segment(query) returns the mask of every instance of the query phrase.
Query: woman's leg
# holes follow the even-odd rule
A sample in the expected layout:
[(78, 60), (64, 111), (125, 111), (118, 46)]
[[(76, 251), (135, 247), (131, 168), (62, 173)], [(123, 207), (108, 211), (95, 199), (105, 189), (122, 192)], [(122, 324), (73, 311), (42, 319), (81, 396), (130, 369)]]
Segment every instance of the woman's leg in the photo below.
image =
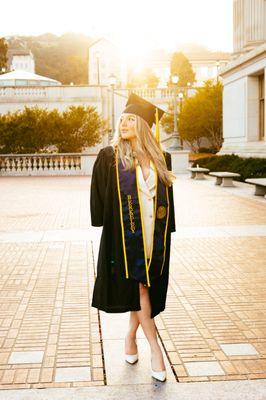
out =
[(136, 333), (139, 326), (139, 322), (138, 318), (137, 313), (136, 311), (131, 311), (130, 314), (129, 325), (128, 332), (125, 339), (125, 353), (131, 355), (136, 354), (137, 352), (136, 337)]
[(150, 345), (152, 360), (152, 367), (154, 371), (161, 371), (165, 369), (165, 363), (164, 365), (163, 355), (157, 339), (156, 325), (153, 318), (150, 318), (151, 312), (151, 308), (148, 288), (141, 283), (139, 283), (140, 295), (140, 300), (141, 310), (137, 311), (138, 319), (141, 325), (145, 335)]

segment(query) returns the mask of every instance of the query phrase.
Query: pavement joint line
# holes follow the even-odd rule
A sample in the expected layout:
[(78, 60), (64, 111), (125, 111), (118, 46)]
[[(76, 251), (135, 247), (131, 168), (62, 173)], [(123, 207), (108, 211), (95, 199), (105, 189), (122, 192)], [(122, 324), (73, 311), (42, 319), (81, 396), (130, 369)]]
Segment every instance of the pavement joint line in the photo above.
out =
[[(26, 231), (0, 232), (0, 243), (27, 243), (34, 242), (38, 243), (57, 242), (86, 242), (98, 240), (100, 239), (101, 229), (99, 230), (89, 228), (76, 230), (69, 229), (63, 230), (39, 231)], [(209, 237), (238, 237), (261, 236), (266, 236), (266, 224), (247, 224), (249, 225), (211, 226), (198, 227), (178, 226), (176, 232), (172, 232), (173, 238), (178, 238)], [(49, 234), (53, 236), (55, 232), (59, 236), (57, 237), (49, 237)], [(78, 234), (80, 234), (80, 238), (76, 238)], [(42, 234), (42, 238), (40, 240), (40, 234)]]
[(34, 389), (20, 389), (0, 390), (0, 400), (15, 400), (19, 399), (36, 400), (45, 400), (49, 399), (58, 400), (68, 400), (73, 399), (77, 400), (92, 399), (99, 399), (104, 400), (126, 397), (130, 400), (134, 399), (145, 400), (148, 398), (159, 400), (194, 400), (201, 398), (205, 400), (211, 400), (215, 399), (224, 400), (265, 400), (266, 384), (266, 379), (258, 380), (240, 380), (208, 382), (172, 383), (145, 384), (113, 385), (97, 387), (97, 386), (86, 387), (56, 388)]
[(179, 383), (178, 375), (177, 374), (174, 368), (173, 363), (172, 363), (169, 355), (165, 345), (164, 344), (163, 340), (160, 334), (160, 331), (157, 326), (156, 328), (157, 334), (159, 339), (161, 343), (161, 345), (164, 351), (164, 355), (168, 360), (168, 364), (169, 362), (170, 367), (175, 378), (177, 383)]
[[(98, 322), (98, 326), (100, 339), (101, 353), (102, 358), (103, 378), (104, 386), (107, 386), (107, 382), (106, 369), (104, 354), (103, 343), (102, 326), (101, 321), (100, 311), (101, 310), (97, 309)], [(95, 258), (95, 253), (96, 255), (98, 251), (99, 241), (91, 240), (92, 254), (92, 261), (94, 277), (94, 281), (96, 278), (96, 266), (97, 258)]]

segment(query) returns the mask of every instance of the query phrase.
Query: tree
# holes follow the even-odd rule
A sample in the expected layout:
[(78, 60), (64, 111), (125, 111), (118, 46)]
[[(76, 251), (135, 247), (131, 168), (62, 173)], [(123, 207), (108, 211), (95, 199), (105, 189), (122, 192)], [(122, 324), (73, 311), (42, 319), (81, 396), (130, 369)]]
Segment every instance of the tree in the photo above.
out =
[[(201, 145), (202, 138), (208, 138), (214, 150), (219, 151), (222, 145), (223, 140), (222, 133), (222, 86), (221, 82), (213, 83), (210, 81), (206, 81), (204, 87), (198, 88), (195, 95), (184, 100), (182, 110), (178, 116), (178, 131), (181, 138), (183, 140), (189, 144), (192, 150), (196, 152)], [(170, 115), (168, 114), (162, 118), (162, 124), (167, 133), (173, 131), (173, 115), (172, 108), (169, 106), (169, 111)]]
[(102, 120), (95, 107), (90, 106), (86, 107), (80, 106), (70, 106), (67, 110), (62, 113), (62, 120), (56, 137), (54, 143), (58, 148), (58, 152), (78, 152), (82, 151), (82, 148), (92, 146), (100, 142), (102, 135), (107, 131), (107, 125), (106, 121)]
[(92, 146), (99, 142), (102, 136), (106, 131), (106, 123), (97, 112), (95, 107), (72, 106), (61, 114), (57, 109), (50, 110), (35, 107), (26, 107), (22, 110), (11, 113), (0, 115), (0, 153), (4, 154), (11, 153), (15, 154), (26, 153), (50, 152), (49, 148), (54, 145), (59, 152), (81, 152), (82, 148)]
[(65, 84), (70, 84), (70, 82), (74, 82), (76, 84), (87, 84), (88, 80), (88, 48), (92, 41), (89, 37), (81, 34), (67, 33), (61, 36), (57, 36), (49, 33), (38, 36), (25, 36), (7, 39), (9, 46), (13, 48), (27, 48), (33, 53), (36, 67), (36, 73), (45, 76), (55, 79)]
[(133, 74), (131, 73), (128, 81), (127, 88), (141, 87), (156, 88), (159, 82), (159, 78), (154, 74), (153, 70), (149, 68), (144, 68), (141, 72), (137, 74)]
[[(185, 55), (181, 52), (174, 52), (171, 61), (170, 71), (171, 75), (176, 74), (178, 75), (179, 79), (178, 83), (176, 84), (180, 87), (184, 87), (188, 85), (187, 84), (189, 81), (191, 84), (195, 82), (195, 74), (189, 61)], [(170, 80), (169, 83), (171, 83)]]
[(0, 74), (2, 70), (2, 68), (7, 68), (7, 54), (8, 46), (5, 40), (5, 38), (0, 38)]
[(195, 96), (187, 99), (185, 103), (179, 118), (179, 130), (181, 137), (191, 143), (194, 140), (200, 148), (200, 139), (204, 137), (208, 138), (213, 149), (219, 151), (222, 145), (223, 140), (222, 133), (222, 92), (223, 88), (221, 82), (213, 83), (209, 80), (205, 82), (204, 87), (198, 88)]
[(168, 103), (168, 108), (167, 112), (164, 113), (160, 121), (164, 129), (165, 133), (169, 133), (169, 134), (173, 133), (174, 129), (174, 120), (173, 116), (174, 110), (173, 103), (171, 102)]
[(50, 112), (45, 109), (41, 109), (37, 107), (25, 107), (22, 111), (18, 111), (1, 116), (0, 123), (0, 143), (2, 147), (1, 153), (34, 153), (49, 144), (49, 135), (52, 135), (49, 116)]

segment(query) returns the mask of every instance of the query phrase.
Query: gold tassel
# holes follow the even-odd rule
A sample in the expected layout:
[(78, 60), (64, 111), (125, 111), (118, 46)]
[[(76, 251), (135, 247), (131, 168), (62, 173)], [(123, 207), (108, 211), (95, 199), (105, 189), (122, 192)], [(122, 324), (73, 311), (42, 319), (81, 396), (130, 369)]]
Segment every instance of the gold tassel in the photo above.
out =
[(156, 124), (155, 133), (155, 137), (156, 141), (160, 144), (160, 138), (159, 123), (159, 119), (158, 108), (156, 108), (155, 117)]

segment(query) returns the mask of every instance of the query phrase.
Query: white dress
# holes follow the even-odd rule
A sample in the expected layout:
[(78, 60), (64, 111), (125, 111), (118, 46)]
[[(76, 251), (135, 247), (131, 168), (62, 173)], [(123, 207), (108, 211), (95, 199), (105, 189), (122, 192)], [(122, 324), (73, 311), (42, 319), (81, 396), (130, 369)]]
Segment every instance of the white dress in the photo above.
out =
[(141, 196), (141, 210), (144, 224), (146, 251), (147, 258), (150, 258), (153, 236), (154, 207), (154, 202), (156, 190), (156, 182), (157, 174), (154, 166), (151, 160), (150, 162), (150, 172), (148, 177), (146, 181), (145, 180), (142, 171), (141, 167), (138, 163), (136, 166), (136, 171), (138, 179), (140, 196)]

